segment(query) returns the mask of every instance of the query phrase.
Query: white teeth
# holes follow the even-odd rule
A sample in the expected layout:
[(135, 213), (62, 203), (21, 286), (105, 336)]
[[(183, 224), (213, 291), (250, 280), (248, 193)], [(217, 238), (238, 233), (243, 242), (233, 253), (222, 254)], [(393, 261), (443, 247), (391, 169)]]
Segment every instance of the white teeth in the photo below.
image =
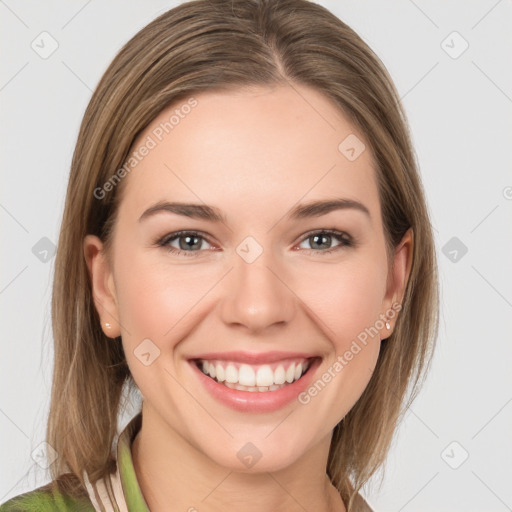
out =
[(294, 376), (295, 380), (299, 379), (302, 374), (302, 364), (300, 363), (298, 363), (297, 367), (296, 365)]
[(252, 367), (246, 364), (242, 364), (239, 369), (239, 375), (238, 380), (239, 384), (245, 386), (252, 387), (256, 385), (256, 378), (254, 370)]
[(259, 386), (261, 387), (255, 386), (249, 387), (236, 383), (230, 383), (224, 382), (224, 385), (232, 389), (253, 392), (258, 392), (275, 391), (284, 387), (284, 383), (283, 385)]
[(239, 382), (238, 381), (238, 371), (234, 365), (230, 364), (226, 367), (225, 378), (226, 376), (226, 382), (233, 383)]
[(285, 376), (285, 378), (286, 382), (291, 383), (293, 382), (295, 374), (295, 364), (292, 364), (287, 370)]
[(284, 368), (281, 364), (276, 369), (274, 373), (274, 381), (275, 385), (284, 384), (285, 380), (286, 380), (286, 376)]
[(202, 361), (200, 366), (205, 374), (229, 387), (233, 389), (239, 389), (247, 391), (274, 391), (299, 379), (309, 367), (309, 361), (303, 363), (291, 363), (286, 371), (283, 364), (278, 365), (274, 371), (269, 365), (258, 366), (256, 372), (254, 367), (248, 364), (240, 364), (239, 368), (233, 363), (226, 363)]
[(269, 386), (274, 384), (274, 377), (273, 372), (269, 365), (262, 365), (258, 370), (256, 376), (256, 384), (258, 387)]
[(216, 367), (216, 377), (219, 382), (221, 382), (225, 381), (226, 377), (225, 378), (225, 373), (224, 369), (221, 364), (217, 364)]

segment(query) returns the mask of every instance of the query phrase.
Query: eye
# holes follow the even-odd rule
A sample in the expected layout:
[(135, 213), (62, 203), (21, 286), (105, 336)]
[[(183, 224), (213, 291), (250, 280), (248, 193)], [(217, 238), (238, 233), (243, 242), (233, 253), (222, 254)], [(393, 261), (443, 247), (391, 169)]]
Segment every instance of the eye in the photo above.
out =
[[(335, 230), (319, 230), (314, 232), (308, 233), (301, 243), (308, 242), (314, 247), (310, 249), (305, 250), (316, 252), (322, 254), (331, 253), (346, 247), (352, 247), (354, 244), (352, 237), (346, 233)], [(333, 247), (327, 247), (325, 250), (320, 247), (330, 246), (333, 238), (339, 242), (339, 244)]]
[[(204, 236), (202, 236), (199, 232), (191, 231), (182, 231), (180, 232), (176, 232), (165, 236), (156, 242), (157, 246), (165, 247), (170, 252), (177, 255), (194, 256), (196, 255), (194, 253), (200, 252), (203, 242), (209, 243)], [(178, 247), (172, 246), (172, 242), (177, 242)]]

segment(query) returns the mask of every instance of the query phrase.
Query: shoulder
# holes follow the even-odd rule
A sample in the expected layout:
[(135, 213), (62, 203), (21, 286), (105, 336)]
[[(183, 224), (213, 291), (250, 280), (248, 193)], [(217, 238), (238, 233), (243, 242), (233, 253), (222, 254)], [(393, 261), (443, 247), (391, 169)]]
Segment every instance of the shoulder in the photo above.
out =
[(12, 498), (0, 505), (0, 512), (65, 512), (69, 511), (78, 512), (95, 512), (95, 508), (86, 494), (75, 496), (65, 491), (65, 486), (71, 484), (73, 477), (65, 475), (58, 482), (54, 480), (49, 483), (28, 492), (19, 495)]

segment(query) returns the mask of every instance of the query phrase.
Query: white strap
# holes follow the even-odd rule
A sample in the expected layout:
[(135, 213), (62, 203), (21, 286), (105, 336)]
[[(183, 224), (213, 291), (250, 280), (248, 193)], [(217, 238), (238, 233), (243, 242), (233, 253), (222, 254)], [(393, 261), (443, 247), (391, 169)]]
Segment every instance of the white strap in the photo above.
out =
[(111, 483), (111, 486), (113, 490), (117, 506), (119, 507), (119, 512), (129, 512), (125, 499), (125, 496), (123, 490), (121, 479), (120, 480), (119, 464), (116, 464), (117, 468), (113, 476), (112, 474), (110, 479)]
[(113, 504), (108, 493), (106, 484), (104, 479), (101, 479), (96, 482), (94, 486), (91, 483), (86, 472), (83, 473), (84, 479), (90, 500), (97, 512), (128, 512), (120, 479), (119, 470), (117, 467), (115, 474), (109, 478), (114, 493), (115, 503)]
[(96, 494), (92, 485), (85, 470), (84, 469), (83, 476), (86, 485), (87, 493), (88, 491), (89, 498), (96, 512), (104, 512), (105, 509), (99, 505), (97, 500), (96, 498)]

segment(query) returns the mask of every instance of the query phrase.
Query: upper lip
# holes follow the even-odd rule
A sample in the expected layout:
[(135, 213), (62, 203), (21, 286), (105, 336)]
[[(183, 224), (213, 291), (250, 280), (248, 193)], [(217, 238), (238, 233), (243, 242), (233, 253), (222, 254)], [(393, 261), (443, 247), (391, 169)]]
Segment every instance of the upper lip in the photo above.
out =
[(190, 359), (213, 360), (223, 360), (251, 364), (266, 364), (288, 359), (295, 359), (302, 358), (306, 359), (318, 357), (311, 353), (295, 352), (273, 351), (262, 353), (254, 353), (242, 351), (231, 351), (229, 352), (213, 352), (197, 355), (190, 358)]

